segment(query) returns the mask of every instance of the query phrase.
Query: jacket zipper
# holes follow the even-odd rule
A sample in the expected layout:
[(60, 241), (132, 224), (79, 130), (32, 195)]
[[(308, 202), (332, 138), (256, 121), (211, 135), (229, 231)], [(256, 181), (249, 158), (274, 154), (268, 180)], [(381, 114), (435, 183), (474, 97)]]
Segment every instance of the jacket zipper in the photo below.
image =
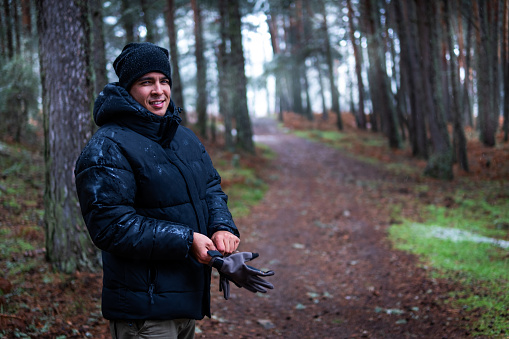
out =
[(154, 266), (152, 264), (149, 268), (149, 280), (150, 284), (149, 286), (148, 293), (150, 298), (150, 302), (153, 306), (154, 302), (155, 304), (154, 299), (155, 282), (156, 278), (156, 270)]

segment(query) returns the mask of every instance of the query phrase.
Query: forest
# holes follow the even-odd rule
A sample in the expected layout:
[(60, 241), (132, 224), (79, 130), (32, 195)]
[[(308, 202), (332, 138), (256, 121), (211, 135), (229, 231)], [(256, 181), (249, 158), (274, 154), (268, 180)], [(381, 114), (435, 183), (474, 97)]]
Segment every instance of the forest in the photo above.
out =
[[(241, 164), (263, 174), (265, 148), (257, 144), (256, 123), (270, 117), (277, 124), (319, 142), (333, 143), (347, 133), (355, 136), (349, 148), (359, 155), (370, 156), (364, 142), (373, 138), (381, 141), (376, 158), (394, 160), (396, 165), (412, 161), (419, 164), (418, 180), (432, 180), (438, 187), (480, 174), (480, 170), (490, 170), (504, 192), (507, 188), (509, 128), (509, 0), (189, 0), (110, 0), (4, 0), (0, 6), (0, 175), (0, 198), (5, 214), (0, 223), (0, 235), (13, 235), (8, 226), (24, 213), (7, 178), (15, 176), (24, 181), (25, 193), (36, 192), (21, 205), (34, 210), (21, 224), (34, 217), (39, 226), (15, 232), (44, 245), (20, 251), (28, 258), (43, 258), (55, 272), (79, 277), (96, 277), (102, 261), (84, 226), (77, 199), (73, 171), (76, 159), (96, 128), (91, 115), (94, 100), (107, 83), (118, 81), (111, 64), (128, 42), (152, 42), (169, 49), (173, 84), (171, 91), (173, 101), (181, 108), (182, 124), (192, 128), (204, 143), (215, 152), (214, 161), (229, 161), (225, 177), (225, 186), (238, 182), (258, 183), (257, 179), (238, 179), (233, 173)], [(6, 311), (4, 295), (10, 295), (0, 281), (0, 337), (14, 332), (3, 332), (3, 325), (22, 320)], [(8, 262), (10, 240), (0, 247), (2, 267), (16, 264)], [(495, 197), (505, 205), (509, 195), (501, 193)], [(504, 213), (501, 229), (507, 238), (507, 221)], [(87, 332), (86, 328), (76, 332), (77, 337)]]

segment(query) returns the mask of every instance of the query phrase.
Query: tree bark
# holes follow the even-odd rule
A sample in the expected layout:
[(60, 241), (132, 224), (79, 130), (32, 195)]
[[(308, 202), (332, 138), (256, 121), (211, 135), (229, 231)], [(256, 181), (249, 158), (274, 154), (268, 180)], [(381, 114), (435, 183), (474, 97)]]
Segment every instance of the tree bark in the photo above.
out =
[(226, 51), (226, 43), (230, 37), (228, 33), (228, 7), (227, 0), (219, 0), (218, 4), (220, 16), (220, 40), (218, 46), (217, 58), (218, 68), (218, 85), (219, 107), (220, 112), (223, 117), (224, 129), (225, 146), (229, 151), (234, 151), (234, 143), (232, 134), (233, 118), (233, 108), (231, 102), (231, 95), (232, 91), (229, 72), (230, 56)]
[(4, 8), (6, 28), (7, 53), (6, 54), (8, 58), (8, 59), (12, 59), (14, 56), (14, 49), (13, 30), (13, 26), (9, 0), (4, 0), (3, 4)]
[(196, 106), (198, 131), (202, 137), (207, 138), (207, 91), (206, 87), (207, 83), (206, 72), (206, 61), (204, 55), (204, 47), (201, 10), (196, 0), (191, 0), (191, 5), (193, 10), (194, 22), (195, 51), (196, 65), (196, 87), (197, 95)]
[(373, 78), (375, 82), (374, 86), (379, 93), (377, 97), (378, 99), (373, 102), (373, 111), (378, 110), (381, 114), (382, 127), (389, 141), (390, 148), (401, 148), (401, 139), (399, 133), (397, 119), (393, 101), (393, 95), (390, 86), (388, 76), (386, 70), (385, 48), (378, 42), (382, 39), (378, 5), (376, 0), (369, 0), (365, 2), (366, 8), (366, 14), (370, 16), (367, 21), (369, 35), (368, 52), (370, 60), (370, 68), (373, 68)]
[(325, 5), (322, 0), (320, 0), (320, 5), (322, 8), (322, 32), (323, 44), (327, 64), (328, 68), (328, 74), (330, 83), (331, 101), (331, 111), (336, 115), (337, 119), (337, 127), (339, 130), (343, 130), (343, 124), (341, 116), (341, 112), (339, 102), (339, 93), (338, 89), (336, 85), (334, 68), (333, 61), (332, 50), (329, 36)]
[(21, 30), (19, 8), (18, 4), (16, 0), (11, 0), (12, 2), (13, 11), (14, 27), (15, 48), (15, 52), (17, 56), (21, 56)]
[(415, 43), (418, 39), (417, 28), (414, 23), (417, 22), (414, 5), (414, 0), (407, 2), (403, 0), (395, 0), (395, 5), (399, 36), (401, 41), (401, 50), (406, 52), (402, 56), (403, 71), (408, 72), (408, 77), (411, 115), (409, 136), (411, 141), (413, 155), (418, 157), (427, 158), (428, 156), (426, 131), (425, 126), (425, 118), (423, 98), (422, 98), (424, 91), (422, 83), (423, 81), (421, 72), (420, 57), (420, 53), (418, 47)]
[[(283, 120), (283, 112), (286, 108), (285, 103), (287, 100), (283, 90), (283, 80), (281, 75), (281, 71), (277, 69), (275, 72), (275, 109), (274, 109), (278, 116), (278, 119), (281, 123)], [(271, 40), (271, 44), (274, 56), (275, 59), (280, 57), (281, 52), (279, 44), (278, 28), (276, 16), (271, 7), (269, 14), (267, 17), (267, 23)]]
[(104, 37), (103, 25), (102, 0), (90, 0), (90, 7), (92, 27), (92, 47), (94, 52), (92, 53), (95, 78), (94, 85), (94, 94), (99, 94), (109, 81), (107, 75), (105, 42)]
[(353, 9), (351, 4), (351, 0), (347, 0), (348, 13), (350, 33), (350, 38), (352, 43), (355, 61), (355, 71), (357, 82), (357, 87), (359, 100), (358, 105), (357, 124), (358, 128), (365, 130), (367, 127), (367, 121), (365, 113), (364, 102), (364, 87), (362, 75), (362, 55), (359, 49), (355, 35), (354, 16)]
[(121, 23), (126, 35), (125, 37), (127, 43), (134, 42), (137, 40), (138, 34), (135, 34), (135, 21), (134, 9), (132, 8), (132, 4), (130, 4), (129, 0), (122, 0), (121, 4), (122, 10)]
[[(177, 29), (175, 23), (175, 0), (168, 0), (167, 4), (166, 21), (169, 39), (172, 71), (172, 81), (171, 96), (175, 104), (180, 107), (184, 108), (183, 86), (180, 75), (179, 59), (180, 60), (177, 43)], [(187, 125), (187, 115), (184, 109), (181, 113), (182, 123), (183, 125)]]
[(247, 80), (245, 74), (245, 60), (243, 50), (241, 27), (241, 17), (238, 1), (228, 1), (229, 13), (229, 29), (231, 40), (231, 53), (232, 69), (235, 75), (232, 77), (233, 81), (233, 96), (232, 107), (235, 107), (235, 116), (237, 131), (237, 140), (236, 145), (241, 149), (250, 153), (254, 153), (253, 133), (251, 121), (248, 110), (247, 99)]
[(506, 143), (509, 139), (509, 0), (504, 0), (503, 15), (503, 47), (502, 45), (503, 53), (503, 57), (502, 61), (503, 65), (504, 83), (504, 92), (503, 121), (504, 140)]
[(45, 142), (45, 161), (46, 165), (45, 176), (46, 185), (44, 197), (45, 207), (46, 253), (47, 258), (57, 270), (70, 273), (76, 270), (96, 270), (100, 261), (97, 250), (93, 245), (83, 221), (79, 207), (74, 181), (73, 169), (77, 157), (91, 135), (90, 122), (90, 112), (92, 101), (92, 89), (90, 59), (90, 30), (88, 18), (88, 2), (77, 0), (60, 1), (46, 0), (37, 0), (41, 77), (42, 83)]
[[(434, 99), (434, 108), (432, 112), (428, 112), (428, 120), (431, 142), (433, 146), (432, 153), (428, 160), (424, 173), (428, 176), (440, 179), (449, 180), (453, 180), (453, 153), (451, 149), (443, 105), (444, 96), (442, 87), (440, 51), (441, 41), (439, 31), (441, 26), (439, 18), (442, 13), (440, 9), (440, 3), (434, 3), (425, 7), (428, 9), (420, 8), (426, 12), (424, 17), (429, 18), (433, 17), (438, 19), (427, 23), (429, 27), (429, 39), (430, 43), (429, 48), (429, 70), (424, 70), (425, 75), (428, 71), (431, 76), (430, 86), (432, 99)], [(442, 17), (446, 20), (448, 19), (445, 14)], [(446, 36), (450, 33), (446, 30), (445, 34)], [(457, 98), (453, 99), (457, 102)], [(421, 0), (421, 6), (423, 5)]]
[(151, 16), (150, 10), (149, 9), (150, 5), (148, 4), (147, 0), (140, 0), (141, 7), (143, 14), (143, 20), (146, 30), (146, 32), (145, 41), (154, 43), (156, 39), (156, 32), (155, 21)]
[(466, 42), (465, 55), (465, 78), (463, 86), (462, 103), (461, 109), (462, 111), (463, 119), (465, 123), (472, 127), (474, 126), (472, 107), (470, 100), (471, 86), (471, 50), (473, 38), (472, 30), (473, 28), (473, 20), (471, 6), (469, 6), (468, 15), (466, 18), (467, 24)]
[(462, 123), (462, 116), (459, 107), (459, 91), (458, 87), (459, 81), (459, 76), (457, 60), (454, 50), (455, 47), (453, 39), (454, 33), (451, 27), (452, 11), (452, 0), (444, 0), (445, 4), (445, 15), (444, 19), (447, 29), (446, 35), (448, 39), (450, 62), (450, 71), (452, 90), (452, 106), (451, 104), (453, 121), (453, 141), (456, 158), (461, 168), (466, 171), (469, 172), (468, 158), (466, 148), (466, 139)]
[(478, 91), (480, 140), (486, 146), (492, 147), (496, 144), (495, 137), (498, 124), (499, 108), (498, 63), (498, 48), (497, 50), (498, 38), (497, 32), (498, 26), (498, 1), (489, 1), (477, 0), (474, 2), (478, 7), (478, 18), (480, 39), (478, 49)]

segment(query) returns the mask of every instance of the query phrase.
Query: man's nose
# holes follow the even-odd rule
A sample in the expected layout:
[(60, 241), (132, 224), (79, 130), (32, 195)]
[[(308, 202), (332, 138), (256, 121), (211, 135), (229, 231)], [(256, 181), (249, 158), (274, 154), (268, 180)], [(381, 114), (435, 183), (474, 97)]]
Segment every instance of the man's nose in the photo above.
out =
[(152, 93), (157, 94), (161, 94), (162, 92), (162, 86), (159, 82), (155, 82), (155, 83), (152, 88)]

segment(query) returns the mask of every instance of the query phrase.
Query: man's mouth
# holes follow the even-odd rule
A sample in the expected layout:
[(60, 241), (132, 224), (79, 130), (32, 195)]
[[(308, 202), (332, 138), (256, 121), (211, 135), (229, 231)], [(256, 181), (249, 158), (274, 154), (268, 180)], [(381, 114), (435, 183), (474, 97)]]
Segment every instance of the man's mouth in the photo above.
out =
[(164, 100), (160, 100), (158, 101), (152, 101), (148, 102), (150, 103), (150, 105), (158, 107), (163, 105), (164, 104)]

